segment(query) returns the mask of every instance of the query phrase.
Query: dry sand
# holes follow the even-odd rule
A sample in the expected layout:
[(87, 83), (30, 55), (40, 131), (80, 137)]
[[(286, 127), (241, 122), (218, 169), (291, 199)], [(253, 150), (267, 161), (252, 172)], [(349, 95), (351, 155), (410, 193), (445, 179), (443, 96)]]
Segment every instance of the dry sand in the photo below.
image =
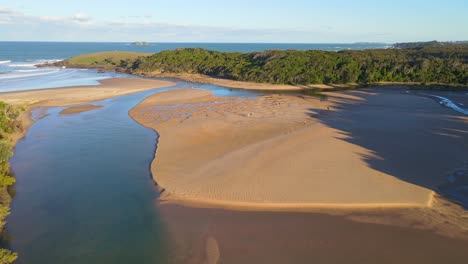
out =
[[(163, 198), (191, 203), (199, 203), (225, 207), (249, 207), (259, 209), (280, 209), (312, 207), (377, 207), (388, 206), (397, 207), (430, 206), (434, 193), (431, 189), (397, 177), (382, 170), (378, 170), (369, 165), (366, 159), (382, 160), (378, 153), (347, 141), (352, 136), (325, 124), (315, 117), (319, 112), (323, 115), (334, 115), (333, 110), (343, 104), (362, 105), (373, 92), (330, 93), (331, 97), (326, 102), (314, 97), (282, 95), (269, 95), (251, 99), (215, 97), (208, 92), (194, 89), (186, 89), (167, 92), (151, 96), (130, 111), (131, 116), (139, 122), (156, 130), (160, 136), (156, 157), (152, 164), (153, 177), (163, 191)], [(366, 136), (372, 137), (372, 132)]]

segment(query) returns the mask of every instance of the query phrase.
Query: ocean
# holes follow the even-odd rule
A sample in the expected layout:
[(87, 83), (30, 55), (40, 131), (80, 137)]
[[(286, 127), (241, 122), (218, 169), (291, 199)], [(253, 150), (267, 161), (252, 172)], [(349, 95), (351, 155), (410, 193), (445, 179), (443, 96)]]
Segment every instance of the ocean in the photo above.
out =
[(98, 80), (114, 77), (123, 77), (123, 74), (111, 73), (99, 73), (95, 70), (56, 68), (52, 67), (40, 68), (34, 66), (42, 63), (63, 60), (81, 54), (104, 51), (128, 51), (150, 53), (155, 53), (166, 50), (171, 50), (179, 48), (200, 48), (228, 52), (251, 52), (267, 50), (285, 50), (289, 49), (304, 50), (325, 50), (329, 51), (370, 49), (390, 47), (390, 44), (378, 43), (327, 43), (305, 44), (259, 43), (152, 43), (143, 46), (133, 45), (129, 43), (77, 42), (0, 42), (0, 92), (71, 86), (82, 85), (91, 85), (98, 84)]

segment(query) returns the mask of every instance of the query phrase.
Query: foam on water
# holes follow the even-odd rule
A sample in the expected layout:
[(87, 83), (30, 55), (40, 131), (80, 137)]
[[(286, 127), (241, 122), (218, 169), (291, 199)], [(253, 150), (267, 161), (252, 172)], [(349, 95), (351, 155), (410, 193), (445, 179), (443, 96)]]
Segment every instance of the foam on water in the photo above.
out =
[(468, 115), (468, 109), (465, 109), (460, 107), (452, 101), (449, 99), (441, 96), (429, 94), (424, 94), (426, 95), (440, 100), (439, 103), (444, 106), (448, 107), (456, 111), (465, 115)]
[(52, 67), (37, 67), (38, 64), (49, 63), (60, 61), (60, 59), (39, 59), (35, 60), (25, 59), (20, 61), (5, 60), (0, 62), (0, 72), (2, 73), (0, 76), (0, 92), (6, 92), (24, 90), (29, 90), (47, 88), (65, 87), (87, 85), (97, 85), (99, 80), (115, 77), (128, 77), (128, 75), (113, 73), (99, 73), (95, 70), (81, 69), (75, 69)]

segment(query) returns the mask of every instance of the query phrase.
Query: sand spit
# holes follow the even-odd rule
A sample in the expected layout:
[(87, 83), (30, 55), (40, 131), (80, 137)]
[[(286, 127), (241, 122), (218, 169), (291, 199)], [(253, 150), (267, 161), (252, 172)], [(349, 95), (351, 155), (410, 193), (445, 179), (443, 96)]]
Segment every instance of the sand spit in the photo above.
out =
[(113, 97), (132, 93), (146, 90), (174, 85), (175, 83), (167, 81), (135, 78), (112, 78), (99, 81), (100, 85), (57, 88), (12, 92), (0, 93), (0, 100), (11, 104), (27, 106), (33, 105), (38, 106), (66, 106), (75, 104), (79, 104), (102, 100)]
[[(371, 90), (329, 94), (328, 100), (304, 96), (280, 95), (267, 95), (252, 99), (214, 97), (209, 92), (192, 89), (165, 92), (150, 97), (130, 111), (131, 116), (139, 122), (156, 130), (160, 136), (156, 158), (152, 164), (153, 177), (163, 190), (163, 199), (194, 204), (204, 204), (222, 207), (282, 209), (329, 207), (426, 207), (431, 205), (434, 192), (431, 184), (442, 181), (443, 175), (436, 179), (427, 180), (428, 184), (421, 184), (410, 179), (401, 179), (397, 175), (371, 167), (368, 160), (382, 161), (387, 158), (372, 150), (351, 142), (354, 136), (327, 124), (319, 118), (333, 118), (345, 104), (359, 107), (373, 97), (390, 102), (400, 96), (408, 96), (426, 106), (440, 107), (427, 99), (393, 92), (378, 94)], [(409, 136), (402, 141), (410, 144), (413, 137)], [(404, 107), (414, 102), (403, 101)], [(333, 120), (345, 124), (347, 120)], [(380, 124), (375, 119), (377, 131)], [(373, 137), (372, 130), (366, 136)], [(393, 138), (387, 144), (392, 144)], [(384, 111), (391, 112), (391, 108)]]

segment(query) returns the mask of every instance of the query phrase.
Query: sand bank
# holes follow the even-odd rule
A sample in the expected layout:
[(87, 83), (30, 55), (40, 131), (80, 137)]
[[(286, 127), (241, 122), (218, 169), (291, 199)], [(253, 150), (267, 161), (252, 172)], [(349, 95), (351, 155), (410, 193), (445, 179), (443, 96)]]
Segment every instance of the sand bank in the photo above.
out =
[(61, 111), (60, 114), (64, 115), (75, 114), (90, 111), (97, 109), (102, 108), (102, 106), (96, 105), (87, 104), (85, 105), (81, 105), (77, 106), (69, 107)]
[[(250, 99), (215, 97), (205, 91), (188, 89), (167, 92), (151, 96), (130, 111), (131, 116), (139, 122), (156, 130), (160, 136), (156, 157), (152, 164), (153, 177), (163, 190), (163, 198), (194, 204), (208, 204), (221, 207), (284, 209), (331, 207), (423, 207), (431, 205), (435, 184), (443, 182), (444, 174), (433, 171), (432, 167), (420, 162), (431, 162), (453, 166), (452, 162), (432, 156), (419, 146), (418, 156), (411, 158), (404, 148), (392, 149), (392, 144), (399, 146), (409, 145), (419, 136), (416, 132), (397, 139), (383, 132), (388, 138), (380, 143), (396, 152), (391, 154), (403, 156), (401, 167), (419, 167), (411, 171), (414, 175), (410, 179), (398, 171), (400, 164), (394, 164), (394, 170), (388, 170), (373, 166), (372, 162), (382, 162), (395, 157), (383, 157), (380, 152), (353, 141), (354, 135), (334, 125), (326, 124), (331, 120), (346, 126), (350, 119), (336, 120), (343, 107), (353, 106), (358, 109), (363, 105), (369, 105), (370, 100), (391, 105), (398, 101), (398, 110), (405, 111), (417, 102), (416, 107), (436, 107), (438, 111), (440, 106), (425, 98), (393, 92), (378, 94), (372, 91), (357, 91), (342, 93), (329, 93), (328, 101), (313, 97), (285, 95), (271, 95)], [(358, 136), (371, 138), (386, 128), (379, 117), (396, 113), (392, 108), (382, 108), (378, 115), (353, 121), (375, 124)], [(399, 127), (394, 122), (386, 126)]]

